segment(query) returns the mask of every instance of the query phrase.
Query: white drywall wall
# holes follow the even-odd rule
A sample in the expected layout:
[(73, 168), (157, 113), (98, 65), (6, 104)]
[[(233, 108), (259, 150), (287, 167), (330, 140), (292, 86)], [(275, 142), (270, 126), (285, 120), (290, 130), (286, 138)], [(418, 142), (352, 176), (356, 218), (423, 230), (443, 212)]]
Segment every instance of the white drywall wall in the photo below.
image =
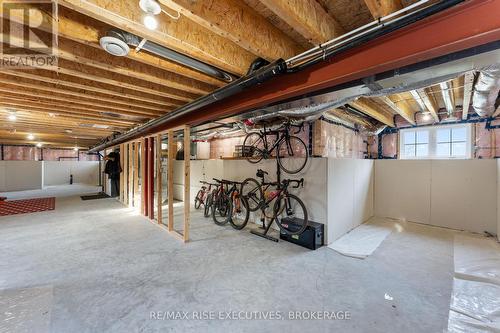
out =
[(383, 217), (402, 218), (410, 221), (481, 233), (485, 231), (497, 234), (497, 160), (480, 160), (379, 160), (375, 161), (375, 215)]
[(500, 159), (498, 159), (496, 160), (497, 168), (497, 238), (500, 242)]
[(80, 183), (92, 185), (98, 185), (99, 169), (99, 161), (44, 161), (45, 166), (44, 169), (44, 186), (61, 185), (70, 183), (70, 175), (73, 175), (73, 183)]
[(361, 224), (373, 216), (374, 160), (352, 159), (340, 159), (328, 158), (327, 194), (328, 198), (328, 216), (327, 243), (331, 243), (343, 235), (347, 232)]
[(375, 160), (375, 216), (405, 219), (415, 222), (424, 223), (430, 223), (431, 160)]
[(43, 162), (35, 161), (0, 161), (0, 192), (16, 191), (36, 189), (41, 189), (43, 184)]

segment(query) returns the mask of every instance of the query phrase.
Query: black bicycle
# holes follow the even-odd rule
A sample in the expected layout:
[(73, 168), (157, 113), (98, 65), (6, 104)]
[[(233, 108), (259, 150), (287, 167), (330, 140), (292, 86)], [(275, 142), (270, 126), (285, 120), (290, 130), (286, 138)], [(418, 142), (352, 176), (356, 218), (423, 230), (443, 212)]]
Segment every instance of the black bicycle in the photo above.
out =
[[(247, 160), (252, 163), (257, 163), (264, 159), (268, 159), (275, 156), (281, 169), (290, 174), (294, 174), (300, 172), (306, 165), (308, 158), (308, 150), (306, 144), (298, 137), (294, 135), (290, 135), (290, 131), (291, 127), (298, 127), (298, 130), (293, 134), (297, 134), (302, 130), (303, 125), (296, 126), (286, 122), (280, 129), (268, 131), (264, 125), (264, 129), (258, 132), (254, 132), (250, 133), (245, 137), (243, 145), (243, 153)], [(271, 145), (268, 138), (271, 135), (274, 139), (274, 143)]]
[[(271, 218), (271, 222), (274, 220), (282, 232), (291, 235), (296, 235), (300, 234), (306, 229), (308, 222), (308, 215), (306, 207), (300, 198), (293, 194), (289, 193), (288, 189), (291, 184), (295, 184), (293, 188), (303, 187), (304, 179), (296, 180), (285, 179), (281, 183), (264, 181), (264, 171), (258, 169), (257, 176), (262, 179), (262, 183), (252, 178), (245, 180), (242, 184), (241, 192), (248, 203), (250, 209), (255, 211), (260, 209), (266, 217)], [(270, 214), (266, 214), (266, 211), (274, 200), (274, 204)], [(288, 224), (292, 219), (296, 225), (292, 231)], [(276, 186), (276, 191), (267, 191), (270, 186)]]
[(229, 222), (234, 229), (241, 230), (247, 225), (249, 218), (249, 210), (247, 201), (241, 194), (238, 188), (241, 187), (242, 183), (228, 180), (219, 180), (214, 178), (215, 181), (219, 183), (218, 188), (213, 193), (212, 197), (211, 212), (214, 223), (221, 226), (226, 224)]

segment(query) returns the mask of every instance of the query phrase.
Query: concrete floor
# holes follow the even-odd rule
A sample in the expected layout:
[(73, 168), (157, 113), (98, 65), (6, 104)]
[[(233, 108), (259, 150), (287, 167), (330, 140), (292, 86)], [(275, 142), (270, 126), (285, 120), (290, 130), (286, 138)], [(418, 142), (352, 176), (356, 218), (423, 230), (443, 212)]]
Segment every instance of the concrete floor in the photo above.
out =
[[(81, 201), (79, 197), (64, 197), (57, 199), (55, 211), (6, 217), (0, 217), (0, 332), (38, 332), (288, 332), (442, 332), (447, 324), (453, 273), (453, 231), (409, 224), (403, 232), (390, 234), (372, 256), (364, 260), (345, 257), (325, 247), (313, 252), (286, 242), (275, 243), (252, 235), (247, 230), (235, 231), (229, 226), (220, 228), (197, 212), (192, 215), (192, 242), (184, 245), (165, 231), (113, 199)], [(151, 312), (164, 312), (187, 311), (190, 318), (194, 311), (213, 311), (217, 319), (220, 311), (280, 311), (281, 320), (187, 320), (151, 319)], [(349, 311), (350, 320), (287, 320), (289, 311)]]

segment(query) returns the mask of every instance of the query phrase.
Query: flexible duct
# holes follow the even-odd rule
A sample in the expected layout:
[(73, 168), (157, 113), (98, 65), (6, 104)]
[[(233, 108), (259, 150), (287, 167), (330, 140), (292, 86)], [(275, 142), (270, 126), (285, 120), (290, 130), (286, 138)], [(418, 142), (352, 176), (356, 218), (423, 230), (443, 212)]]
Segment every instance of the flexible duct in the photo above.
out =
[(477, 114), (482, 117), (487, 117), (492, 116), (495, 111), (495, 104), (499, 94), (500, 88), (500, 64), (495, 64), (481, 69), (474, 89), (473, 98), (473, 107)]

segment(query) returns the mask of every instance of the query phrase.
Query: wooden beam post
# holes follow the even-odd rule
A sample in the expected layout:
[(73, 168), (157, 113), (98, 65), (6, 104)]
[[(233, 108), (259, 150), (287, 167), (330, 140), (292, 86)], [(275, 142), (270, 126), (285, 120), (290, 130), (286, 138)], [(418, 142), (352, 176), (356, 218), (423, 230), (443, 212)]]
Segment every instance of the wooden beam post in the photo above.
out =
[(462, 109), (462, 119), (465, 120), (467, 119), (470, 104), (472, 95), (472, 91), (474, 80), (474, 72), (467, 72), (464, 76), (464, 87)]
[(129, 207), (133, 206), (134, 196), (134, 154), (133, 147), (134, 143), (130, 142), (128, 145), (128, 159), (129, 157), (128, 164), (128, 205)]
[(149, 140), (148, 149), (148, 177), (147, 176), (148, 182), (148, 216), (150, 219), (154, 219), (154, 203), (155, 205), (154, 198), (154, 169), (155, 165), (154, 154), (155, 150), (154, 149), (154, 139), (155, 138), (151, 137), (147, 139)]
[(157, 172), (156, 176), (157, 198), (157, 220), (158, 224), (162, 224), (162, 218), (163, 220), (162, 213), (162, 171), (162, 146), (161, 141), (163, 135), (159, 134), (156, 137), (156, 148), (157, 146), (156, 152)]
[(190, 217), (190, 158), (191, 154), (190, 149), (190, 127), (186, 125), (184, 128), (184, 228), (183, 239), (186, 243), (189, 239)]
[(167, 191), (168, 199), (168, 229), (170, 232), (174, 231), (174, 222), (173, 189), (174, 163), (174, 159), (176, 151), (176, 145), (174, 141), (174, 135), (173, 130), (168, 130), (168, 163), (167, 165), (168, 169), (168, 173), (167, 177), (168, 185)]
[(140, 144), (137, 140), (134, 144), (134, 159), (133, 163), (134, 173), (133, 177), (134, 179), (134, 185), (133, 183), (134, 191), (133, 196), (134, 196), (133, 200), (133, 204), (136, 209), (139, 207), (139, 195), (140, 197), (139, 188), (139, 149)]
[(122, 174), (121, 181), (123, 178), (123, 203), (128, 206), (128, 159), (129, 161), (128, 154), (128, 144), (126, 143), (121, 146), (123, 146), (123, 150), (121, 150), (121, 156), (123, 161), (122, 168)]
[[(123, 171), (120, 175), (119, 184), (120, 187), (119, 192), (119, 198), (120, 202), (124, 203), (124, 182)], [(120, 167), (123, 168), (123, 160), (124, 144), (120, 144), (120, 157), (119, 161), (120, 163)]]

